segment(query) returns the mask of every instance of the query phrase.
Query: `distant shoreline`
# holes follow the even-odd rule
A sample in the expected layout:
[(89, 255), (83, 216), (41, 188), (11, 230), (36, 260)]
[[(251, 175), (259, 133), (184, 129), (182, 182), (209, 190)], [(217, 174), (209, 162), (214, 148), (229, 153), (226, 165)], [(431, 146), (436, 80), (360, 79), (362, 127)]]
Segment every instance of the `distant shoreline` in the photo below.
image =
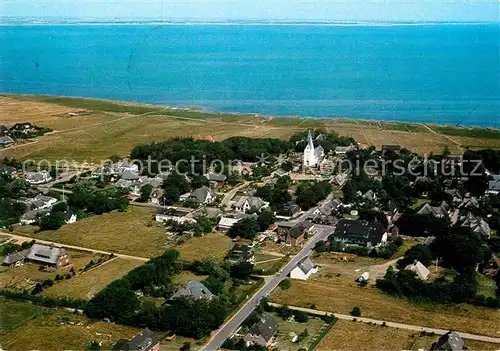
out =
[(338, 116), (324, 116), (318, 117), (294, 115), (268, 115), (259, 113), (247, 112), (237, 112), (225, 111), (225, 112), (210, 110), (202, 107), (153, 104), (133, 101), (115, 100), (89, 97), (73, 96), (52, 95), (30, 94), (8, 93), (0, 92), (0, 97), (4, 96), (14, 98), (26, 98), (41, 102), (45, 99), (62, 99), (100, 102), (126, 106), (137, 106), (162, 110), (182, 111), (200, 113), (211, 115), (214, 117), (227, 116), (252, 116), (265, 119), (282, 119), (313, 120), (345, 120), (352, 123), (383, 123), (405, 125), (416, 125), (420, 126), (424, 125), (466, 130), (479, 129), (496, 131), (500, 132), (500, 128), (496, 127), (479, 126), (471, 125), (458, 126), (450, 124), (435, 122), (402, 121), (386, 119), (375, 119)]

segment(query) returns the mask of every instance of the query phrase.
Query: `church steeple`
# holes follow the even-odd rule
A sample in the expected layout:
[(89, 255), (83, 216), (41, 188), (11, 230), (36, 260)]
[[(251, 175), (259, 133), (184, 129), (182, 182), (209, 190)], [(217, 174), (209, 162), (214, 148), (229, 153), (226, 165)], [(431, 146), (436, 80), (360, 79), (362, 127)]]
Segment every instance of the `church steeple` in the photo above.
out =
[(309, 129), (308, 136), (308, 141), (307, 148), (311, 149), (309, 150), (314, 150), (314, 146), (311, 132)]

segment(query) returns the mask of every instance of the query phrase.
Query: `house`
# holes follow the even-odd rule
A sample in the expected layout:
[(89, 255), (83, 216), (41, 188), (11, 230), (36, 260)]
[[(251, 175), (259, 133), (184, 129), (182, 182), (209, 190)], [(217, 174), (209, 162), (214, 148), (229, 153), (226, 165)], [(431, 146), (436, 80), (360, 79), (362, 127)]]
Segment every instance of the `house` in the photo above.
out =
[(227, 178), (227, 176), (223, 174), (215, 173), (209, 173), (204, 176), (211, 182), (223, 184), (226, 182)]
[(244, 337), (247, 347), (254, 345), (262, 347), (267, 347), (271, 345), (273, 338), (276, 333), (278, 329), (278, 325), (276, 320), (274, 316), (270, 313), (265, 312), (262, 315), (261, 319), (252, 326)]
[(338, 223), (334, 232), (332, 235), (335, 240), (347, 244), (351, 244), (363, 246), (370, 248), (379, 246), (387, 242), (387, 234), (383, 226), (379, 223), (371, 223), (367, 221), (342, 219)]
[(489, 238), (490, 236), (490, 227), (488, 223), (482, 218), (478, 216), (477, 217), (472, 215), (473, 214), (468, 214), (464, 222), (463, 221), (462, 226), (469, 227), (471, 228), (473, 232), (480, 234), (483, 238)]
[(44, 170), (45, 171), (33, 172), (29, 172), (26, 174), (26, 178), (27, 182), (33, 185), (42, 184), (46, 183), (51, 181), (52, 179), (49, 172)]
[(276, 214), (276, 218), (281, 219), (288, 220), (296, 215), (301, 212), (301, 208), (293, 201), (289, 201), (279, 206)]
[(70, 263), (70, 256), (64, 248), (52, 246), (43, 245), (35, 243), (29, 250), (26, 259), (33, 262), (51, 266), (58, 268), (62, 267)]
[(429, 237), (426, 237), (424, 241), (424, 245), (429, 246), (433, 243), (436, 238), (437, 237), (431, 236), (427, 236)]
[(306, 235), (314, 230), (314, 224), (308, 221), (303, 221), (301, 222), (276, 222), (278, 236), (289, 245), (294, 246), (298, 245), (304, 241)]
[(18, 262), (22, 263), (24, 261), (25, 257), (22, 253), (18, 252), (13, 253), (9, 254), (3, 259), (2, 265), (7, 266), (13, 266), (17, 264)]
[(430, 351), (458, 351), (467, 350), (464, 340), (461, 338), (459, 334), (453, 331), (450, 331), (443, 335), (431, 346)]
[(456, 204), (461, 203), (463, 200), (462, 194), (456, 189), (446, 189), (445, 192), (446, 193), (452, 198), (452, 202)]
[(196, 223), (196, 220), (187, 216), (192, 212), (185, 210), (169, 207), (171, 208), (158, 208), (155, 217), (155, 222), (161, 222), (174, 221), (178, 223)]
[(236, 203), (234, 206), (235, 210), (245, 213), (249, 212), (250, 211), (254, 212), (258, 212), (269, 207), (269, 202), (267, 202), (263, 200), (259, 197), (251, 196), (242, 196)]
[(253, 167), (257, 166), (259, 164), (256, 162), (244, 162), (240, 160), (234, 160), (232, 163), (231, 168), (232, 166), (231, 170), (241, 175), (252, 175), (253, 173)]
[(407, 270), (415, 272), (418, 278), (424, 281), (427, 280), (428, 276), (429, 276), (430, 272), (421, 262), (417, 260), (412, 264), (407, 265), (404, 270)]
[(348, 146), (337, 146), (334, 150), (335, 154), (339, 156), (344, 156), (348, 153), (355, 150), (356, 149), (352, 144)]
[(297, 266), (290, 271), (290, 278), (295, 279), (303, 280), (307, 280), (310, 276), (311, 275), (317, 273), (318, 269), (318, 267), (311, 261), (309, 257), (306, 257), (306, 258), (299, 262)]
[(493, 179), (494, 180), (490, 180), (488, 185), (488, 189), (486, 192), (486, 193), (494, 195), (496, 195), (500, 194), (500, 175), (492, 175)]
[(39, 218), (49, 215), (51, 211), (51, 208), (46, 208), (44, 209), (32, 210), (25, 213), (21, 216), (20, 220), (21, 224), (28, 225), (29, 225), (33, 224), (37, 222)]
[(463, 200), (459, 206), (460, 208), (471, 209), (478, 209), (480, 206), (480, 204), (477, 198), (473, 196), (472, 197), (468, 197)]
[(277, 169), (271, 173), (271, 176), (276, 178), (280, 178), (285, 176), (289, 174), (289, 172), (287, 172), (281, 168), (279, 168)]
[(381, 150), (382, 157), (383, 156), (388, 152), (398, 153), (401, 151), (402, 147), (399, 145), (382, 145)]
[(29, 122), (26, 122), (22, 123), (17, 123), (12, 127), (10, 129), (11, 132), (21, 132), (26, 133), (30, 131), (32, 131), (36, 129), (34, 125)]
[(343, 187), (347, 181), (348, 179), (348, 174), (344, 173), (340, 173), (331, 177), (330, 181), (335, 187), (339, 189)]
[(160, 351), (159, 341), (155, 341), (152, 331), (147, 328), (145, 329), (121, 346), (116, 348), (122, 351)]
[(225, 216), (222, 216), (219, 221), (217, 225), (217, 230), (221, 232), (225, 232), (229, 231), (232, 226), (243, 218), (243, 216), (229, 215)]
[(25, 204), (28, 211), (45, 209), (47, 208), (51, 208), (56, 202), (57, 204), (57, 199), (49, 196), (43, 195), (39, 194), (41, 195), (38, 195), (33, 198), (26, 199), (21, 201)]
[(139, 178), (139, 174), (133, 170), (131, 169), (126, 169), (122, 174), (120, 178), (120, 179), (125, 180), (133, 181), (134, 180), (138, 180)]
[(417, 214), (422, 215), (430, 215), (441, 218), (447, 215), (450, 208), (448, 204), (444, 201), (438, 206), (431, 206), (431, 205), (427, 203), (423, 205), (421, 209), (417, 212)]
[(331, 215), (333, 211), (337, 210), (342, 204), (342, 202), (337, 198), (335, 198), (317, 207), (312, 213), (315, 216), (329, 216)]
[(164, 189), (160, 188), (156, 188), (158, 189), (154, 189), (151, 194), (151, 203), (158, 205), (163, 204), (164, 193)]
[(14, 140), (10, 137), (6, 135), (2, 136), (0, 136), (0, 146), (4, 147), (8, 146), (13, 143), (14, 143)]
[(70, 210), (67, 210), (63, 212), (64, 219), (66, 224), (70, 224), (75, 223), (77, 219), (77, 215), (75, 214)]
[(377, 199), (376, 193), (372, 190), (368, 190), (367, 192), (363, 194), (359, 192), (360, 197), (361, 196), (363, 200), (370, 201), (376, 201)]
[(323, 147), (321, 145), (314, 147), (312, 136), (309, 130), (307, 141), (307, 145), (305, 149), (303, 155), (303, 167), (315, 167), (323, 160), (325, 155)]
[(188, 196), (187, 201), (191, 201), (195, 203), (202, 204), (207, 204), (213, 202), (215, 199), (215, 195), (212, 191), (211, 189), (206, 186), (203, 186), (199, 188), (190, 193), (189, 198)]
[(192, 280), (185, 285), (181, 288), (173, 295), (172, 294), (171, 300), (176, 298), (185, 297), (189, 297), (195, 300), (207, 299), (208, 300), (212, 299), (214, 296), (206, 286), (202, 283), (198, 281)]
[(253, 250), (253, 248), (247, 245), (241, 244), (235, 244), (228, 254), (228, 260), (231, 264), (235, 264), (245, 262), (252, 263), (252, 265), (255, 261), (255, 258)]

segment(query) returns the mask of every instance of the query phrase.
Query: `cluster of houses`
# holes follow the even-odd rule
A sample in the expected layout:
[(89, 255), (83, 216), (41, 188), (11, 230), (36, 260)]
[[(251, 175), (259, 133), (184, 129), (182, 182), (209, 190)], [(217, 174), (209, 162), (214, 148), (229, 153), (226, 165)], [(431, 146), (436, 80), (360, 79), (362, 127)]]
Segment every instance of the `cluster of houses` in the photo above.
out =
[[(41, 217), (46, 216), (50, 214), (54, 206), (58, 203), (57, 199), (52, 197), (40, 194), (32, 198), (22, 198), (18, 200), (22, 203), (26, 205), (26, 212), (21, 216), (20, 221), (21, 224), (28, 225), (36, 223)], [(63, 212), (65, 217), (65, 222), (68, 224), (76, 222), (77, 216), (69, 208)]]
[(24, 122), (22, 123), (17, 123), (13, 126), (9, 128), (4, 125), (0, 125), (0, 146), (5, 147), (10, 145), (14, 143), (13, 133), (27, 133), (36, 131), (36, 126), (29, 122)]

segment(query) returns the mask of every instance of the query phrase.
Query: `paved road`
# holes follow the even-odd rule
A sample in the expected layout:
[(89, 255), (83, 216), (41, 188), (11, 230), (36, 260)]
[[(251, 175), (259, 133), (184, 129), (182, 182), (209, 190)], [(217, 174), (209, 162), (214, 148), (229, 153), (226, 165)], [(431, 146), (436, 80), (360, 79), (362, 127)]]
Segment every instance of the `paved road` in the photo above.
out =
[(226, 323), (220, 328), (214, 332), (210, 341), (205, 346), (203, 349), (207, 351), (214, 351), (221, 347), (221, 346), (226, 339), (235, 332), (240, 325), (252, 312), (259, 303), (262, 298), (268, 296), (271, 291), (275, 289), (278, 285), (303, 258), (308, 257), (317, 242), (321, 240), (325, 240), (334, 230), (336, 228), (332, 226), (316, 225), (317, 230), (315, 235), (311, 236), (300, 252), (296, 255), (282, 268), (281, 273), (278, 273), (266, 282), (264, 286), (254, 294), (240, 310)]
[[(381, 325), (385, 322), (385, 326), (389, 327), (408, 330), (421, 332), (422, 331), (442, 335), (448, 332), (450, 330), (446, 330), (428, 327), (405, 324), (385, 321), (362, 317), (356, 317), (349, 315), (334, 313), (299, 307), (293, 306), (288, 306), (290, 309), (304, 312), (315, 315), (324, 316), (325, 314), (332, 315), (339, 319), (352, 321), (354, 317), (359, 323), (360, 322), (369, 323), (373, 323)], [(462, 338), (494, 343), (500, 344), (500, 338), (491, 337), (487, 336), (460, 332), (456, 331)], [(270, 305), (277, 307), (281, 306), (280, 304), (270, 303)]]
[(229, 192), (225, 193), (223, 198), (220, 203), (221, 206), (224, 206), (225, 209), (230, 209), (229, 204), (230, 201), (240, 189), (244, 187), (250, 183), (248, 181), (244, 181), (243, 183), (235, 187), (231, 190)]
[[(84, 247), (71, 245), (44, 240), (41, 240), (37, 238), (17, 235), (11, 234), (6, 232), (0, 231), (0, 234), (8, 236), (21, 242), (28, 241), (35, 239), (37, 243), (58, 246), (78, 250), (108, 255), (112, 252), (105, 251)], [(123, 254), (113, 253), (114, 256), (126, 259), (132, 259), (147, 262), (150, 258), (134, 256), (130, 255)]]

